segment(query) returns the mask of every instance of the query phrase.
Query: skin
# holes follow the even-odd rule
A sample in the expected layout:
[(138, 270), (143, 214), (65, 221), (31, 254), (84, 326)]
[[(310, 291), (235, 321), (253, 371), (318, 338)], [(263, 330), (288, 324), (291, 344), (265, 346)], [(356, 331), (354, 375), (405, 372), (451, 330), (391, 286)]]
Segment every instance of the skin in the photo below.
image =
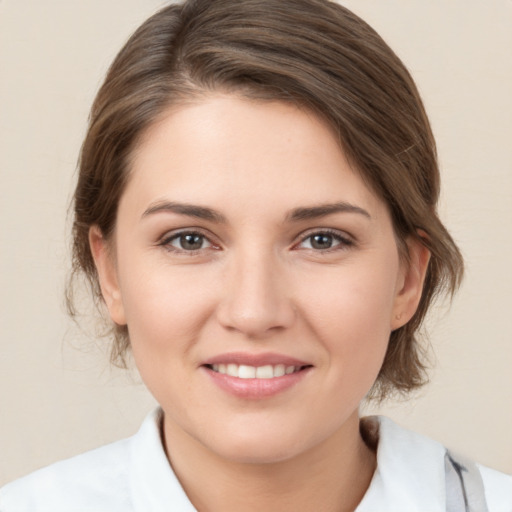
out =
[[(103, 295), (113, 321), (128, 326), (134, 357), (143, 379), (164, 410), (164, 440), (174, 470), (198, 511), (307, 510), (354, 510), (369, 485), (376, 464), (374, 455), (359, 436), (358, 406), (378, 376), (391, 331), (408, 322), (418, 305), (428, 260), (428, 250), (414, 242), (409, 242), (410, 264), (400, 259), (388, 209), (367, 187), (351, 167), (329, 127), (311, 113), (280, 102), (256, 102), (230, 95), (216, 94), (179, 108), (174, 107), (147, 131), (133, 155), (130, 180), (120, 202), (114, 239), (106, 242), (97, 227), (91, 227), (90, 242), (99, 273)], [(230, 394), (216, 385), (203, 365), (208, 358), (232, 352), (253, 354), (270, 353), (297, 358), (311, 366), (302, 379), (288, 389), (264, 399), (246, 399)], [(185, 203), (212, 209), (222, 220), (169, 211), (168, 203)], [(291, 218), (297, 209), (344, 203), (352, 208), (307, 218)], [(191, 250), (179, 232), (195, 232), (198, 250)]]

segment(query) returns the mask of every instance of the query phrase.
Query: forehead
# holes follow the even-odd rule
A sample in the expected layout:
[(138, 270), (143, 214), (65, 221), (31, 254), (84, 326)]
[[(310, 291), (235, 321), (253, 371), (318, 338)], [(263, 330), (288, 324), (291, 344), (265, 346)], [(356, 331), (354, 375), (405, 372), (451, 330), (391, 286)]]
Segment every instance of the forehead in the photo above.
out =
[(226, 207), (230, 205), (258, 209), (263, 200), (267, 210), (280, 210), (318, 203), (346, 201), (360, 204), (365, 208), (379, 209), (383, 206), (350, 165), (335, 134), (325, 122), (309, 111), (287, 103), (254, 101), (230, 95), (217, 95), (183, 106), (171, 108), (145, 132), (133, 154), (130, 180), (125, 195), (140, 203), (139, 208), (144, 209), (149, 202), (164, 196), (177, 200)]

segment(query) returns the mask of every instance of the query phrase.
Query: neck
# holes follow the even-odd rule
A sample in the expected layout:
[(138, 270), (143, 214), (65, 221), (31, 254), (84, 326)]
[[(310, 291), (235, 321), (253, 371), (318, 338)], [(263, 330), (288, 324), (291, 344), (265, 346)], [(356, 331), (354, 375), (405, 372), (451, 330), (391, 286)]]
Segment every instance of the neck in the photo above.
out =
[(164, 427), (166, 444), (173, 447), (170, 461), (175, 472), (189, 498), (199, 512), (248, 512), (264, 510), (270, 512), (304, 511), (343, 512), (354, 511), (368, 488), (376, 466), (376, 455), (366, 446), (359, 433), (359, 422), (357, 411), (342, 427), (329, 438), (306, 452), (287, 460), (265, 464), (242, 463), (225, 459), (215, 454), (183, 432), (176, 429), (166, 423)]

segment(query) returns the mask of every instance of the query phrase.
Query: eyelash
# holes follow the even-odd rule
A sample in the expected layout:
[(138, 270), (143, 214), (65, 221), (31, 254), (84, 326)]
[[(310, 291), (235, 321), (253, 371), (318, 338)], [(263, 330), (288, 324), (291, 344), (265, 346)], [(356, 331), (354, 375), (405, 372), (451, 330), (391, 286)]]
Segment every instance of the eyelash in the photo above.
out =
[(346, 250), (355, 245), (355, 242), (349, 237), (340, 233), (339, 231), (331, 229), (316, 229), (315, 231), (310, 231), (306, 234), (302, 236), (300, 242), (294, 245), (294, 248), (302, 244), (307, 240), (311, 240), (315, 236), (321, 235), (331, 237), (338, 243), (332, 247), (325, 249), (320, 249), (308, 248), (308, 250), (312, 250), (316, 253), (324, 254), (342, 250)]
[[(320, 254), (324, 254), (336, 251), (345, 250), (355, 245), (355, 242), (347, 236), (344, 236), (338, 231), (330, 229), (317, 229), (301, 236), (300, 242), (293, 245), (293, 248), (299, 248), (299, 246), (308, 240), (312, 240), (313, 236), (326, 236), (331, 237), (337, 243), (333, 246), (325, 249), (317, 249), (310, 247), (305, 250), (310, 250)], [(172, 242), (178, 240), (182, 237), (189, 236), (194, 236), (201, 237), (202, 241), (206, 241), (211, 245), (205, 249), (219, 250), (220, 246), (211, 241), (207, 235), (199, 230), (192, 229), (173, 233), (163, 237), (158, 245), (163, 247), (170, 252), (181, 254), (185, 254), (188, 256), (194, 256), (206, 248), (202, 248), (189, 250), (172, 246)]]
[(194, 236), (201, 237), (203, 241), (207, 241), (211, 246), (207, 248), (219, 249), (219, 246), (213, 243), (207, 235), (199, 230), (195, 229), (186, 230), (177, 232), (164, 236), (158, 245), (163, 247), (170, 252), (185, 254), (189, 256), (195, 255), (201, 252), (203, 248), (189, 250), (175, 247), (171, 245), (172, 242), (186, 236)]

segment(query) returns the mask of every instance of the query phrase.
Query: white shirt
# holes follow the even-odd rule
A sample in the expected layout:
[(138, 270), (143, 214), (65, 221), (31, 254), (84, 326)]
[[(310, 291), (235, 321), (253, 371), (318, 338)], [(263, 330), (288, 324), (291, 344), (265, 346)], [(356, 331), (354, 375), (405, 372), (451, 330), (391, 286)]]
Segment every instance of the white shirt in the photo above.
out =
[[(188, 499), (167, 460), (160, 437), (161, 410), (157, 409), (147, 417), (137, 435), (54, 464), (13, 482), (0, 489), (0, 512), (197, 512)], [(377, 454), (377, 468), (369, 488), (356, 512), (446, 512), (445, 470), (444, 459), (446, 450), (441, 444), (400, 427), (387, 418), (379, 417), (379, 436)], [(478, 465), (483, 480), (489, 512), (512, 512), (512, 477)]]

